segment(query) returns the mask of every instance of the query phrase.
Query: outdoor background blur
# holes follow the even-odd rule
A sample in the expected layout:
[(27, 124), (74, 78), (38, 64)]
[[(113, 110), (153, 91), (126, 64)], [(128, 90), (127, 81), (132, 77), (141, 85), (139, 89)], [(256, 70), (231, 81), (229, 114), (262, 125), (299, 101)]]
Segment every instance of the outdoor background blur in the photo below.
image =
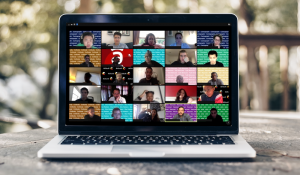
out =
[(240, 110), (273, 111), (300, 111), (300, 46), (300, 0), (224, 0), (220, 1), (204, 0), (95, 0), (54, 0), (50, 1), (38, 0), (17, 1), (1, 0), (0, 5), (0, 133), (7, 132), (16, 132), (41, 127), (46, 128), (56, 124), (52, 121), (57, 121), (58, 59), (58, 18), (65, 13), (188, 13), (235, 13), (239, 19), (240, 56), (239, 60), (240, 80)]

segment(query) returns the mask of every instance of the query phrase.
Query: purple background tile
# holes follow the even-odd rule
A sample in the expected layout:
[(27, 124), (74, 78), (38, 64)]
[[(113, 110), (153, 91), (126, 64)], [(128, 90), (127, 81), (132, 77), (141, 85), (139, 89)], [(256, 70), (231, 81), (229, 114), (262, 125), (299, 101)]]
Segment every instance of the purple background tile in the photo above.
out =
[(166, 119), (172, 119), (178, 112), (178, 107), (183, 106), (185, 109), (185, 113), (189, 114), (193, 120), (193, 121), (197, 121), (197, 116), (196, 111), (197, 113), (197, 108), (196, 104), (166, 104)]

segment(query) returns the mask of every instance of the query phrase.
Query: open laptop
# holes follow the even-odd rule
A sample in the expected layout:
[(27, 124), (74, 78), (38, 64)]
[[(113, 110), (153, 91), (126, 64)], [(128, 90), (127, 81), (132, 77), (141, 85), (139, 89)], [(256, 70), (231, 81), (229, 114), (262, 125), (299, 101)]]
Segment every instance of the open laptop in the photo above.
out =
[(43, 158), (252, 158), (256, 156), (256, 152), (239, 134), (238, 40), (237, 17), (232, 14), (67, 14), (61, 16), (59, 20), (59, 89), (58, 112), (58, 135), (54, 138), (38, 152), (38, 157)]

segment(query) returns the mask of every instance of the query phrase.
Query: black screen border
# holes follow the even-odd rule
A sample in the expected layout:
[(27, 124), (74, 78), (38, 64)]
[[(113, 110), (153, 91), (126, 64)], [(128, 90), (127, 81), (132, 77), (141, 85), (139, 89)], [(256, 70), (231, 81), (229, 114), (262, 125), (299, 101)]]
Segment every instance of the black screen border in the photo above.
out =
[[(58, 112), (58, 134), (65, 134), (75, 135), (90, 134), (151, 134), (162, 135), (167, 134), (178, 135), (187, 134), (197, 135), (200, 134), (238, 134), (239, 103), (238, 84), (238, 42), (237, 17), (233, 14), (137, 14), (90, 14), (86, 15), (78, 14), (65, 14), (60, 17), (59, 22), (59, 59), (59, 85)], [(67, 93), (68, 71), (66, 71), (68, 64), (66, 57), (68, 47), (66, 38), (67, 32), (67, 23), (132, 23), (133, 20), (140, 25), (150, 23), (148, 24), (159, 23), (164, 24), (168, 23), (185, 24), (189, 23), (194, 25), (206, 23), (207, 25), (214, 26), (216, 23), (223, 24), (229, 23), (231, 27), (230, 34), (229, 63), (229, 73), (230, 97), (229, 113), (231, 121), (231, 126), (184, 126), (180, 125), (176, 126), (129, 126), (127, 125), (112, 127), (117, 125), (103, 125), (99, 126), (91, 125), (67, 125), (66, 109), (68, 108), (67, 103)]]

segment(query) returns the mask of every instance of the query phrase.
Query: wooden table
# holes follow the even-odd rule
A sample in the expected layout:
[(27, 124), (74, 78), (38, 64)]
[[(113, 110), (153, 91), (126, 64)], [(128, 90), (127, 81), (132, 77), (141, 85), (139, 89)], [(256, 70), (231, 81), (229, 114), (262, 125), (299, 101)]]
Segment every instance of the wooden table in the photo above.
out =
[(0, 174), (10, 175), (15, 174), (47, 175), (60, 174), (135, 174), (210, 174), (214, 175), (219, 174), (234, 174), (238, 175), (255, 174), (300, 174), (300, 117), (299, 113), (293, 113), (293, 116), (286, 113), (247, 113), (241, 113), (240, 124), (240, 133), (257, 152), (257, 158), (253, 159), (198, 159), (194, 160), (190, 159), (175, 159), (161, 160), (157, 159), (145, 160), (138, 159), (132, 160), (127, 159), (105, 160), (96, 160), (90, 159), (86, 160), (80, 159), (73, 160), (67, 159), (52, 160), (41, 159), (37, 158), (37, 151), (41, 148), (57, 134), (56, 128), (44, 129), (38, 129), (17, 133), (6, 133), (0, 135)]

